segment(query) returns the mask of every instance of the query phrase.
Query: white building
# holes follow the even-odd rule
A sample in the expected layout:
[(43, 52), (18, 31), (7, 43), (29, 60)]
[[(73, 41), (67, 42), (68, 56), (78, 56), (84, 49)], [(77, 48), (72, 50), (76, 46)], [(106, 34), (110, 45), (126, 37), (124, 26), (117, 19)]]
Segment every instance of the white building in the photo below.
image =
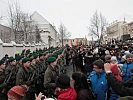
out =
[[(37, 12), (34, 12), (31, 16), (31, 20), (33, 20), (35, 25), (38, 27), (40, 33), (41, 39), (47, 46), (50, 44), (50, 46), (54, 46), (54, 47), (58, 46), (59, 42), (58, 35), (57, 37), (58, 33), (55, 28), (56, 27), (51, 24), (42, 16)], [(49, 41), (50, 39), (50, 43)]]
[(112, 23), (107, 27), (107, 35), (108, 39), (106, 40), (111, 41), (113, 39), (120, 40), (122, 35), (123, 35), (123, 31), (122, 26), (125, 22), (124, 21), (118, 22), (117, 21)]
[(133, 38), (133, 22), (131, 22), (123, 24), (122, 29), (123, 27), (123, 36), (128, 35), (132, 38)]

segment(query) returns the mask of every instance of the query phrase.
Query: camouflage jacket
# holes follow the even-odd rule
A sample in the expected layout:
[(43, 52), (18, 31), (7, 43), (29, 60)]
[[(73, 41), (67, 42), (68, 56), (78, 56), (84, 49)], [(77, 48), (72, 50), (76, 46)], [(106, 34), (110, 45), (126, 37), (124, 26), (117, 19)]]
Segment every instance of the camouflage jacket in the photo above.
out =
[(44, 87), (49, 88), (54, 88), (55, 87), (56, 77), (57, 79), (57, 74), (56, 69), (55, 69), (51, 66), (49, 65), (46, 70), (45, 72), (44, 79)]
[(26, 83), (28, 80), (29, 75), (30, 71), (29, 73), (30, 70), (27, 68), (22, 67), (20, 68), (19, 69), (16, 76), (16, 85), (19, 85), (26, 84)]

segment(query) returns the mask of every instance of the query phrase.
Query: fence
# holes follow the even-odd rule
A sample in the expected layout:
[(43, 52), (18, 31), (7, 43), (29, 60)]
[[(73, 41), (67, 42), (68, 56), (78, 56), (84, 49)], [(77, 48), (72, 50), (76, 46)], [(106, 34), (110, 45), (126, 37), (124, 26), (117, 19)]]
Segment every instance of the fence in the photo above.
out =
[(4, 54), (8, 54), (10, 56), (15, 56), (16, 51), (20, 52), (21, 53), (23, 49), (27, 49), (25, 50), (30, 49), (32, 51), (36, 50), (37, 47), (39, 50), (39, 48), (43, 49), (44, 47), (48, 47), (48, 45), (43, 44), (45, 43), (31, 44), (17, 44), (13, 41), (12, 41), (9, 43), (3, 43), (3, 42), (0, 38), (0, 59), (6, 55)]

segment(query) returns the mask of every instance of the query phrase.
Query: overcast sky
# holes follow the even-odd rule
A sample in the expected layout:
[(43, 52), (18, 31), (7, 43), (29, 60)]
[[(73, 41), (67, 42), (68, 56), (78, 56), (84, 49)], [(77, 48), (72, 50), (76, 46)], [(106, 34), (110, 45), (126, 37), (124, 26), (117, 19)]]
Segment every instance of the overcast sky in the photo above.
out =
[[(35, 11), (36, 11), (42, 15), (45, 18), (52, 24), (54, 23), (54, 24), (58, 30), (58, 28), (61, 22), (65, 25), (68, 31), (72, 33), (72, 34), (71, 38), (80, 37), (85, 37), (86, 34), (86, 37), (89, 31), (87, 28), (89, 26), (89, 22), (90, 18), (94, 14), (96, 10), (104, 15), (109, 23), (110, 23), (116, 20), (120, 20), (119, 21), (124, 19), (125, 16), (127, 22), (128, 21), (133, 21), (133, 0), (18, 0), (20, 4), (22, 10), (31, 14)], [(5, 20), (7, 15), (8, 1), (8, 0), (0, 0), (0, 15), (5, 16)], [(13, 1), (14, 0), (10, 0), (9, 1)], [(3, 22), (1, 21), (0, 21), (1, 23)]]

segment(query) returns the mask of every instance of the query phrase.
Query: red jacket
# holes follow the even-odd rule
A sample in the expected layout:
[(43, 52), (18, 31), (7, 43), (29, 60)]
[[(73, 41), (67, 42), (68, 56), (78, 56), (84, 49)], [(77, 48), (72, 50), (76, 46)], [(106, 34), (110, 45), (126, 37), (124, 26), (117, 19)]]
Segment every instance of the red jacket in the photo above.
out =
[(119, 74), (118, 66), (116, 65), (112, 65), (111, 68), (112, 74), (120, 81), (122, 81), (122, 79)]
[(76, 100), (77, 96), (77, 94), (74, 88), (68, 87), (70, 88), (68, 88), (64, 91), (59, 92), (59, 96), (58, 96), (57, 100)]

